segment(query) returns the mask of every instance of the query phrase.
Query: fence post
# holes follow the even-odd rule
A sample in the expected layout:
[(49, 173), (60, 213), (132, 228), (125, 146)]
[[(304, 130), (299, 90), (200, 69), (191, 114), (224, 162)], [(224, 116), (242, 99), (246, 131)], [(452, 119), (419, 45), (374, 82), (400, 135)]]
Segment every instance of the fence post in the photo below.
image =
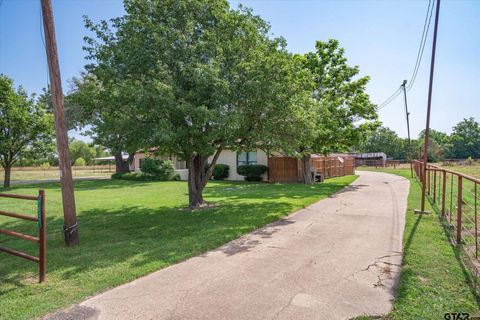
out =
[(458, 178), (458, 182), (457, 203), (457, 229), (456, 236), (457, 244), (461, 243), (462, 213), (462, 180), (463, 180), (461, 175), (459, 175)]
[(430, 197), (431, 193), (431, 187), (430, 189), (431, 177), (430, 170), (428, 170), (428, 166), (426, 166), (427, 172), (426, 171), (427, 176), (428, 186), (428, 194)]
[(40, 205), (39, 212), (40, 210), (39, 222), (40, 226), (39, 233), (39, 242), (40, 247), (39, 254), (39, 283), (45, 281), (46, 269), (46, 225), (45, 202), (45, 191), (40, 189), (39, 193), (40, 201)]
[(445, 206), (446, 200), (445, 202), (446, 194), (446, 174), (447, 174), (445, 170), (443, 170), (442, 173), (443, 173), (442, 182), (442, 217), (445, 217)]
[(475, 229), (475, 257), (478, 258), (478, 233), (477, 214), (477, 182), (475, 182), (474, 195), (474, 208), (475, 208), (474, 212), (475, 216), (474, 215)]
[(437, 171), (435, 171), (437, 170), (433, 171), (434, 178), (433, 179), (433, 203), (436, 203), (436, 185)]

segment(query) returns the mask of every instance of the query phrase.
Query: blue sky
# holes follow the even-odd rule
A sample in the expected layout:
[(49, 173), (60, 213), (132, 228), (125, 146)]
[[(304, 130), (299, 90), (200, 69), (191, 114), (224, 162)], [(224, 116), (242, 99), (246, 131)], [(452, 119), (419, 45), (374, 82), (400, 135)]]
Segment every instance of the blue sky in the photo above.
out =
[[(338, 39), (345, 50), (350, 63), (360, 66), (361, 75), (368, 75), (372, 78), (367, 90), (373, 102), (379, 104), (394, 92), (404, 79), (410, 79), (415, 63), (428, 1), (365, 1), (231, 0), (232, 7), (242, 3), (271, 24), (273, 34), (283, 37), (287, 40), (289, 51), (300, 53), (312, 51), (316, 40)], [(467, 117), (474, 117), (480, 121), (480, 110), (478, 94), (480, 90), (480, 18), (480, 1), (444, 1), (441, 8), (431, 124), (432, 128), (448, 132), (456, 123)], [(0, 0), (0, 72), (14, 79), (17, 85), (23, 85), (29, 93), (38, 92), (46, 85), (47, 73), (46, 58), (41, 36), (40, 0)], [(68, 91), (68, 79), (79, 74), (84, 65), (83, 38), (87, 33), (83, 25), (82, 15), (87, 15), (95, 21), (111, 18), (123, 14), (123, 3), (119, 0), (53, 0), (62, 79), (64, 84), (64, 91)], [(433, 22), (432, 18), (431, 30), (420, 70), (414, 86), (408, 93), (412, 134), (414, 138), (425, 126), (425, 119)], [(406, 129), (403, 100), (400, 95), (396, 100), (380, 111), (380, 119), (401, 136), (406, 136)]]

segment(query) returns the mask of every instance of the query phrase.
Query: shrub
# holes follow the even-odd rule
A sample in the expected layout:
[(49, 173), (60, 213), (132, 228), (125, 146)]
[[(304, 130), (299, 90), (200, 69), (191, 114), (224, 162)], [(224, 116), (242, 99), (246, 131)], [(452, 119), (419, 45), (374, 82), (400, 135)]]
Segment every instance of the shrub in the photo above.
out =
[(261, 181), (262, 179), (261, 175), (265, 173), (267, 171), (267, 167), (265, 165), (261, 165), (255, 164), (257, 165), (241, 165), (237, 167), (237, 173), (244, 176), (246, 181)]
[(468, 165), (472, 165), (474, 162), (473, 158), (470, 156), (466, 159), (466, 164)]
[(160, 180), (160, 179), (154, 176), (149, 176), (142, 173), (134, 172), (130, 172), (128, 173), (115, 173), (111, 175), (112, 180), (113, 179), (123, 180), (138, 181), (155, 181)]
[(81, 157), (79, 158), (77, 158), (74, 163), (74, 166), (84, 166), (86, 165), (86, 161)]
[(212, 177), (216, 180), (223, 180), (229, 177), (229, 166), (225, 164), (216, 164), (213, 171)]
[(40, 167), (44, 170), (48, 170), (51, 166), (49, 162), (45, 162), (40, 165)]
[(111, 179), (121, 179), (121, 178), (123, 174), (121, 173), (114, 173), (111, 175)]
[(175, 173), (173, 163), (169, 160), (165, 160), (149, 158), (145, 158), (140, 169), (145, 176), (155, 177), (155, 180), (171, 180), (174, 176)]

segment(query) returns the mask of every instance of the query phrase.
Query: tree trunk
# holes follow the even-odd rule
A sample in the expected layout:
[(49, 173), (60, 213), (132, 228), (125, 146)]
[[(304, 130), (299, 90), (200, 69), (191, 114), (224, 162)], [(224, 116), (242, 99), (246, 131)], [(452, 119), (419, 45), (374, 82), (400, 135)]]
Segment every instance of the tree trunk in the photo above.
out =
[(9, 165), (4, 167), (4, 182), (3, 186), (4, 188), (8, 188), (10, 187), (11, 173), (11, 166)]
[(213, 169), (216, 163), (221, 152), (221, 148), (218, 148), (207, 170), (205, 170), (205, 161), (209, 158), (205, 156), (199, 155), (190, 156), (187, 160), (188, 172), (188, 184), (189, 206), (190, 209), (194, 210), (206, 205), (206, 203), (203, 198), (203, 191), (213, 172)]
[(313, 183), (312, 170), (310, 162), (311, 155), (306, 155), (301, 158), (302, 163), (302, 172), (303, 180), (304, 184), (311, 184)]
[(114, 156), (115, 157), (116, 173), (121, 173), (119, 174), (128, 173), (129, 171), (129, 161), (125, 161), (123, 158), (122, 152), (116, 152)]

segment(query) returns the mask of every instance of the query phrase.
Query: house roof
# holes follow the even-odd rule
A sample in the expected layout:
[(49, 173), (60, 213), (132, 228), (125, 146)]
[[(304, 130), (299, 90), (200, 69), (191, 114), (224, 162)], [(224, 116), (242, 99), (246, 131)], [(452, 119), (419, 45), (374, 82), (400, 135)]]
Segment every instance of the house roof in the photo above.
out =
[[(108, 156), (106, 157), (102, 157), (94, 158), (94, 160), (115, 160), (115, 157), (113, 156)], [(127, 160), (128, 159), (128, 155), (123, 154), (122, 157), (123, 160)]]

